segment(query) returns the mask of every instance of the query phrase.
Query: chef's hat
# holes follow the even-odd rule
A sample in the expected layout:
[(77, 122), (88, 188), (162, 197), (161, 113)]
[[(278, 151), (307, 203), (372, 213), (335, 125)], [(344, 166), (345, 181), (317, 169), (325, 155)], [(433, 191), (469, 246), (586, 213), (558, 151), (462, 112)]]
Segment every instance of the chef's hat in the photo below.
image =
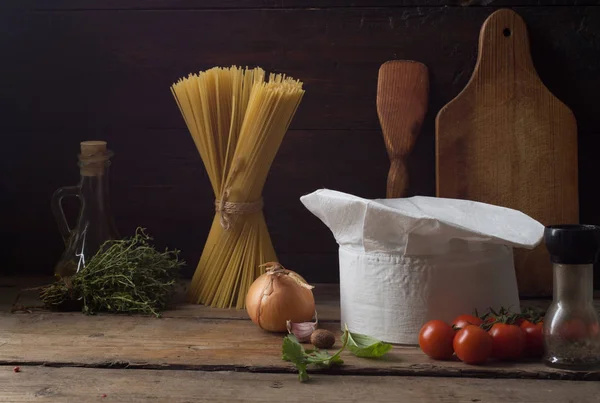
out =
[(512, 247), (534, 248), (542, 240), (544, 225), (516, 210), (471, 201), (417, 196), (409, 198), (369, 200), (340, 192), (322, 189), (300, 198), (302, 203), (329, 227), (339, 245), (341, 320), (342, 326), (346, 323), (351, 331), (366, 334), (391, 343), (417, 344), (420, 327), (428, 320), (439, 319), (449, 322), (459, 315), (503, 306), (517, 312), (520, 308), (512, 251)]

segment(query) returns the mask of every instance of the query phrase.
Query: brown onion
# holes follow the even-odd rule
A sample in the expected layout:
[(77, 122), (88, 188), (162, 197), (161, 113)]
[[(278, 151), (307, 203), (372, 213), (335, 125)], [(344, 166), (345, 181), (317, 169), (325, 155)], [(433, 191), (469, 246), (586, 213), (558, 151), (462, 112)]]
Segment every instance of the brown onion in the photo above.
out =
[(247, 311), (252, 321), (264, 330), (275, 332), (282, 332), (287, 330), (286, 324), (288, 320), (292, 322), (306, 322), (311, 320), (315, 312), (315, 304), (311, 286), (297, 273), (286, 269), (278, 263), (266, 263), (267, 271), (253, 282), (246, 297), (246, 305)]

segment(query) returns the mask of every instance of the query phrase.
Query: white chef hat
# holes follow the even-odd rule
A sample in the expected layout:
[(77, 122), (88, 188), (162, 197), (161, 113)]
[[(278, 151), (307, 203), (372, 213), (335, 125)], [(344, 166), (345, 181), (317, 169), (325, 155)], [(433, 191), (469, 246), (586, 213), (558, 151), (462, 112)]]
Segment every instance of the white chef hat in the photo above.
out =
[(428, 320), (435, 319), (450, 321), (459, 314), (503, 306), (518, 312), (519, 299), (513, 260), (512, 247), (534, 248), (542, 240), (544, 225), (519, 211), (471, 201), (418, 196), (409, 198), (369, 200), (340, 192), (323, 189), (301, 197), (302, 203), (329, 227), (339, 245), (341, 320), (351, 331), (366, 334), (392, 343), (417, 344), (420, 327)]

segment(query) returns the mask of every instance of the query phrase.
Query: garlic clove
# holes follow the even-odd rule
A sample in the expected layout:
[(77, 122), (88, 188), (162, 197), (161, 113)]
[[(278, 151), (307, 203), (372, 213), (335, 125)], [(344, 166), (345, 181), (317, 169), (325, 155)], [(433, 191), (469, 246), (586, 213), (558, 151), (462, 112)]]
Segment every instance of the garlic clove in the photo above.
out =
[(286, 322), (288, 333), (293, 334), (297, 338), (299, 342), (308, 342), (313, 332), (317, 329), (318, 321), (317, 313), (315, 310), (315, 322), (307, 322), (295, 323), (288, 320)]

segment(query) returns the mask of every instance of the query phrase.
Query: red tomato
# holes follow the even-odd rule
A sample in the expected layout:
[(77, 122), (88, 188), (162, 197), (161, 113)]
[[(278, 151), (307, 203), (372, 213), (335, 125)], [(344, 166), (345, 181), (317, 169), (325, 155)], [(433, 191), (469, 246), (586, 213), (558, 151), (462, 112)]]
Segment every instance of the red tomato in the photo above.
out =
[(586, 324), (580, 319), (573, 319), (566, 322), (560, 325), (556, 332), (557, 336), (564, 339), (568, 341), (577, 341), (585, 338), (587, 333)]
[(544, 350), (543, 327), (543, 322), (533, 323), (527, 320), (523, 320), (520, 326), (525, 335), (525, 344), (524, 355), (531, 357), (542, 357)]
[(483, 364), (489, 357), (492, 351), (493, 339), (486, 331), (475, 325), (470, 325), (457, 332), (453, 342), (453, 347), (458, 358), (465, 363), (474, 365)]
[(525, 334), (518, 326), (501, 323), (495, 323), (489, 331), (489, 333), (493, 340), (492, 357), (502, 360), (514, 360), (519, 358), (523, 353), (525, 346)]
[(461, 315), (459, 315), (452, 323), (453, 326), (460, 328), (464, 328), (468, 326), (469, 325), (474, 325), (478, 326), (482, 324), (483, 320), (473, 315), (465, 314)]
[(519, 317), (519, 318), (515, 320), (513, 324), (517, 326), (521, 327), (522, 323), (526, 322), (527, 320), (523, 318)]
[(455, 332), (451, 326), (440, 320), (433, 320), (426, 323), (421, 329), (419, 336), (419, 345), (423, 352), (433, 359), (440, 360), (446, 360), (451, 358), (454, 353), (453, 342)]

